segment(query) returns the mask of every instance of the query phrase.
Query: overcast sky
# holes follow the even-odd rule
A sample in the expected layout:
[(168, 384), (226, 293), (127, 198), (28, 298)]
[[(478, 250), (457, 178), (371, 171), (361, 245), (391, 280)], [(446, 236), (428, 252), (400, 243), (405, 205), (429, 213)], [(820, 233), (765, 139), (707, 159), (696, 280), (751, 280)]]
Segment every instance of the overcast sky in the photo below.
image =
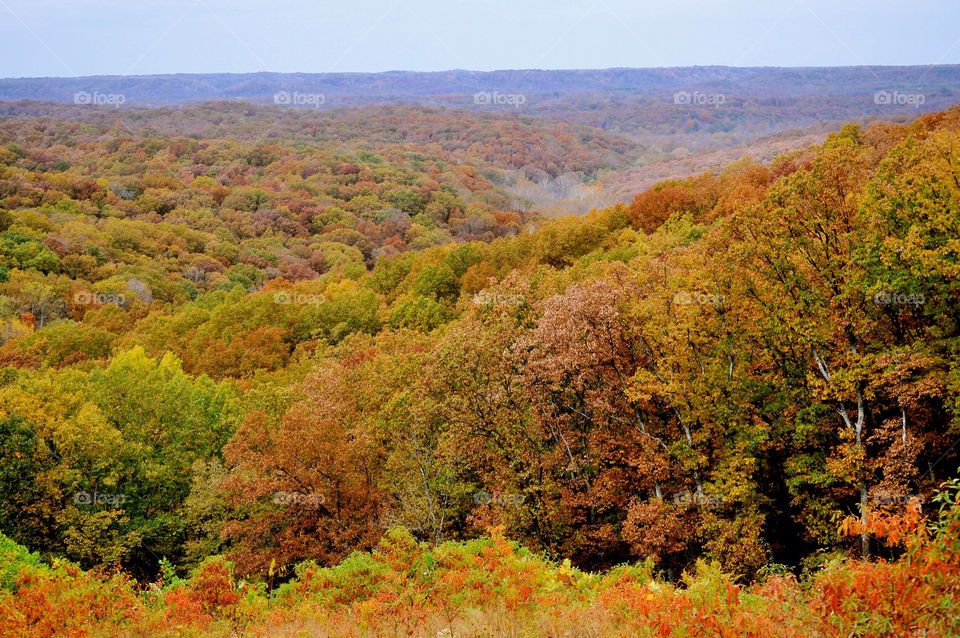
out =
[(312, 0), (0, 0), (0, 77), (151, 74), (181, 72), (311, 72), (472, 69), (651, 67), (696, 65), (785, 66), (960, 63), (960, 0), (622, 0)]

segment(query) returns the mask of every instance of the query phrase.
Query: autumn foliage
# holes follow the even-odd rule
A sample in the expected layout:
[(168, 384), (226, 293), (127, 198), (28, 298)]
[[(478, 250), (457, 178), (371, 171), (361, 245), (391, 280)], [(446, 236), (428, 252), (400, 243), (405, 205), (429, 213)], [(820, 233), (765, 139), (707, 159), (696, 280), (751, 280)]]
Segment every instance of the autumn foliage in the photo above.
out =
[[(605, 635), (760, 635), (946, 635), (957, 629), (957, 518), (949, 480), (957, 469), (960, 321), (960, 109), (901, 125), (847, 126), (818, 147), (781, 157), (769, 166), (742, 161), (717, 174), (659, 184), (628, 204), (551, 220), (512, 207), (499, 179), (530, 159), (505, 134), (546, 135), (542, 130), (487, 119), (432, 141), (424, 138), (442, 114), (424, 110), (404, 130), (417, 144), (373, 136), (375, 153), (358, 140), (355, 113), (327, 123), (352, 144), (323, 146), (319, 130), (296, 140), (250, 139), (253, 123), (214, 123), (200, 110), (194, 138), (120, 127), (0, 123), (13, 141), (0, 149), (0, 528), (4, 536), (0, 628), (14, 635), (209, 634), (501, 633), (507, 624), (554, 636), (574, 627)], [(545, 172), (565, 158), (600, 168), (586, 141), (560, 136), (570, 153), (542, 157)], [(146, 112), (162, 131), (171, 126), (162, 112)]]
[(269, 593), (257, 586), (235, 581), (228, 563), (212, 562), (202, 565), (188, 581), (159, 582), (142, 589), (120, 575), (91, 575), (67, 564), (50, 568), (4, 538), (5, 580), (0, 595), (0, 631), (9, 636), (152, 635), (314, 635), (337, 636), (447, 635), (470, 636), (515, 633), (545, 637), (574, 631), (593, 635), (696, 636), (900, 636), (920, 631), (945, 636), (960, 630), (956, 593), (960, 583), (956, 536), (958, 516), (957, 484), (943, 492), (944, 515), (933, 524), (929, 539), (917, 543), (909, 561), (831, 563), (804, 583), (789, 575), (772, 575), (748, 587), (723, 574), (718, 565), (701, 562), (676, 585), (655, 578), (650, 563), (618, 567), (602, 574), (582, 572), (568, 562), (553, 563), (505, 539), (501, 528), (492, 528), (487, 535), (465, 543), (421, 544), (400, 527), (389, 532), (370, 553), (355, 553), (334, 567), (300, 564), (294, 579)]

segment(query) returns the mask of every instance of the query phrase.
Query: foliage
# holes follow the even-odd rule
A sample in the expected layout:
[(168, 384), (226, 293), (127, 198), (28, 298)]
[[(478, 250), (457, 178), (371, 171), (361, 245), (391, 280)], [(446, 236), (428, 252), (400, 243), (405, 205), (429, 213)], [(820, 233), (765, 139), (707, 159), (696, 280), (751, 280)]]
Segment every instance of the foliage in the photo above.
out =
[[(919, 625), (946, 632), (956, 575), (956, 496), (932, 495), (956, 463), (960, 393), (957, 236), (960, 231), (960, 108), (900, 126), (846, 127), (817, 148), (763, 166), (742, 162), (717, 175), (661, 184), (625, 205), (552, 221), (505, 209), (502, 194), (446, 140), (415, 155), (397, 141), (371, 151), (227, 134), (246, 125), (229, 121), (210, 138), (140, 135), (102, 124), (18, 128), (18, 149), (0, 171), (0, 205), (11, 221), (0, 234), (0, 529), (4, 553), (24, 569), (0, 571), (4, 588), (28, 588), (29, 609), (8, 594), (2, 622), (52, 633), (82, 631), (72, 618), (114, 593), (125, 602), (96, 617), (108, 628), (129, 621), (146, 631), (240, 632), (259, 623), (336, 635), (389, 618), (406, 629), (428, 623), (493, 623), (499, 613), (548, 635), (566, 622), (599, 629), (619, 622), (639, 633), (895, 633)], [(789, 575), (822, 562), (823, 555), (844, 558), (801, 586)], [(905, 609), (883, 588), (915, 585)], [(324, 608), (318, 620), (303, 610), (313, 603)]]
[[(322, 568), (311, 562), (298, 565), (295, 578), (272, 592), (234, 579), (231, 565), (217, 558), (205, 562), (186, 580), (160, 581), (139, 589), (119, 575), (95, 575), (66, 564), (48, 568), (2, 536), (0, 540), (15, 576), (15, 597), (7, 585), (0, 592), (0, 631), (9, 636), (100, 635), (201, 635), (205, 636), (310, 634), (331, 636), (444, 635), (466, 636), (511, 633), (542, 637), (575, 630), (593, 635), (690, 636), (890, 636), (920, 631), (943, 636), (960, 630), (956, 589), (960, 584), (960, 571), (955, 562), (946, 562), (935, 547), (921, 545), (913, 562), (832, 564), (803, 584), (791, 576), (774, 575), (750, 587), (737, 584), (714, 563), (698, 562), (677, 587), (656, 578), (649, 564), (625, 565), (601, 574), (581, 572), (566, 561), (555, 563), (506, 540), (498, 527), (476, 540), (432, 545), (419, 542), (399, 527), (387, 533), (370, 553), (355, 553), (335, 567)], [(955, 521), (960, 506), (953, 501), (946, 517)], [(955, 545), (955, 527), (945, 533)]]

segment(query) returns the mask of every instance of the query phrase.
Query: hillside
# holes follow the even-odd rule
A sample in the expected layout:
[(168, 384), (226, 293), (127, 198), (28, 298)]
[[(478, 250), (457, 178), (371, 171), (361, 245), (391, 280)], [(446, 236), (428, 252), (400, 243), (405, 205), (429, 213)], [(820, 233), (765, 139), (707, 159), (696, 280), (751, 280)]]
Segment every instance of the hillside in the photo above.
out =
[[(34, 169), (49, 169), (59, 157), (61, 167), (73, 159), (84, 159), (99, 178), (114, 176), (127, 181), (143, 178), (143, 171), (175, 170), (182, 192), (194, 177), (215, 178), (221, 186), (240, 185), (235, 174), (241, 170), (243, 183), (259, 183), (263, 174), (274, 175), (279, 170), (301, 170), (301, 175), (283, 174), (285, 180), (307, 179), (313, 189), (330, 190), (312, 166), (337, 156), (350, 165), (393, 163), (407, 172), (406, 180), (427, 181), (427, 189), (442, 185), (461, 199), (447, 203), (463, 211), (466, 203), (489, 204), (483, 211), (489, 213), (493, 208), (554, 214), (584, 213), (603, 199), (601, 195), (589, 201), (575, 201), (576, 196), (601, 174), (639, 162), (643, 151), (631, 140), (582, 125), (550, 122), (513, 114), (485, 114), (410, 106), (381, 106), (319, 112), (220, 102), (173, 109), (126, 109), (117, 111), (34, 102), (0, 105), (0, 140), (19, 145), (24, 152), (35, 156), (19, 164)], [(167, 164), (97, 167), (89, 163), (91, 145), (106, 143), (166, 147), (176, 140)], [(372, 215), (389, 216), (391, 210), (414, 216), (432, 203), (426, 195), (420, 201), (403, 206), (389, 200), (367, 202)], [(354, 195), (322, 197), (313, 192), (298, 194), (299, 203), (329, 204)], [(448, 212), (427, 225), (447, 225)], [(213, 145), (218, 150), (196, 153)], [(305, 160), (309, 166), (307, 175), (302, 170)], [(352, 229), (357, 220), (344, 222)], [(276, 179), (270, 189), (281, 188)], [(358, 180), (347, 175), (350, 185)], [(648, 161), (659, 159), (646, 153)]]
[(223, 100), (282, 105), (291, 110), (323, 110), (367, 105), (404, 104), (521, 114), (594, 127), (629, 138), (658, 159), (681, 149), (698, 152), (752, 143), (760, 138), (788, 130), (815, 128), (824, 133), (850, 121), (883, 120), (941, 110), (960, 101), (960, 66), (955, 65), (800, 68), (707, 66), (645, 69), (472, 71), (305, 74), (272, 73), (0, 79), (0, 101), (39, 100), (72, 103), (77, 99), (94, 101), (99, 95), (106, 104), (127, 107), (171, 106)]
[(475, 117), (414, 105), (315, 113), (245, 105), (79, 111), (69, 105), (5, 105), (0, 128), (0, 626), (10, 635), (57, 636), (94, 628), (104, 634), (268, 635), (436, 632), (479, 636), (504, 621), (538, 635), (593, 631), (686, 635), (947, 635), (957, 632), (958, 411), (960, 399), (960, 106), (901, 124), (846, 125), (809, 149), (804, 140), (767, 164), (742, 160), (696, 176), (657, 183), (625, 204), (552, 219), (518, 196), (519, 179), (602, 178), (637, 151), (626, 138), (585, 126), (493, 113)]
[(124, 93), (132, 105), (150, 106), (183, 104), (224, 99), (272, 103), (274, 94), (281, 90), (323, 94), (331, 98), (342, 97), (355, 101), (434, 96), (470, 95), (481, 90), (544, 96), (559, 93), (571, 95), (638, 92), (670, 94), (678, 90), (701, 90), (726, 89), (760, 97), (800, 97), (863, 94), (899, 86), (903, 91), (927, 89), (939, 94), (945, 85), (956, 91), (960, 65), (927, 65), (919, 66), (877, 66), (804, 68), (711, 66), (631, 69), (573, 70), (518, 69), (487, 72), (456, 70), (438, 72), (316, 73), (183, 74), (139, 76), (96, 76), (72, 78), (0, 78), (0, 100), (11, 101), (24, 99), (72, 102), (75, 92), (97, 89), (104, 93)]
[(797, 151), (802, 151), (822, 143), (829, 133), (820, 133), (795, 131), (761, 138), (755, 142), (730, 148), (674, 157), (638, 166), (630, 166), (603, 173), (598, 183), (593, 185), (595, 190), (607, 205), (630, 202), (637, 193), (647, 190), (659, 182), (682, 179), (707, 173), (721, 173), (727, 166), (746, 158), (760, 164), (769, 165), (779, 157)]

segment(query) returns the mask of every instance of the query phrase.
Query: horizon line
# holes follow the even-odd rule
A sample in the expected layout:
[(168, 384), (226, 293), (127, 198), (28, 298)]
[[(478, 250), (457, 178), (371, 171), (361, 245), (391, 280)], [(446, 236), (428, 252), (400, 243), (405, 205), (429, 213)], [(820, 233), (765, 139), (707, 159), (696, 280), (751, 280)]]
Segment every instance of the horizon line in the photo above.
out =
[(264, 75), (300, 75), (323, 76), (350, 75), (431, 74), (458, 73), (483, 74), (510, 73), (544, 73), (628, 71), (652, 71), (686, 69), (701, 69), (780, 70), (853, 69), (895, 69), (960, 67), (960, 63), (934, 63), (932, 64), (901, 64), (813, 65), (791, 66), (772, 65), (766, 66), (740, 66), (716, 64), (634, 67), (532, 68), (497, 69), (488, 71), (457, 68), (427, 71), (421, 70), (347, 71), (246, 71), (174, 72), (139, 74), (104, 74), (32, 76), (1, 76), (0, 81), (41, 80), (70, 80), (90, 78), (151, 78), (218, 75), (235, 76)]

